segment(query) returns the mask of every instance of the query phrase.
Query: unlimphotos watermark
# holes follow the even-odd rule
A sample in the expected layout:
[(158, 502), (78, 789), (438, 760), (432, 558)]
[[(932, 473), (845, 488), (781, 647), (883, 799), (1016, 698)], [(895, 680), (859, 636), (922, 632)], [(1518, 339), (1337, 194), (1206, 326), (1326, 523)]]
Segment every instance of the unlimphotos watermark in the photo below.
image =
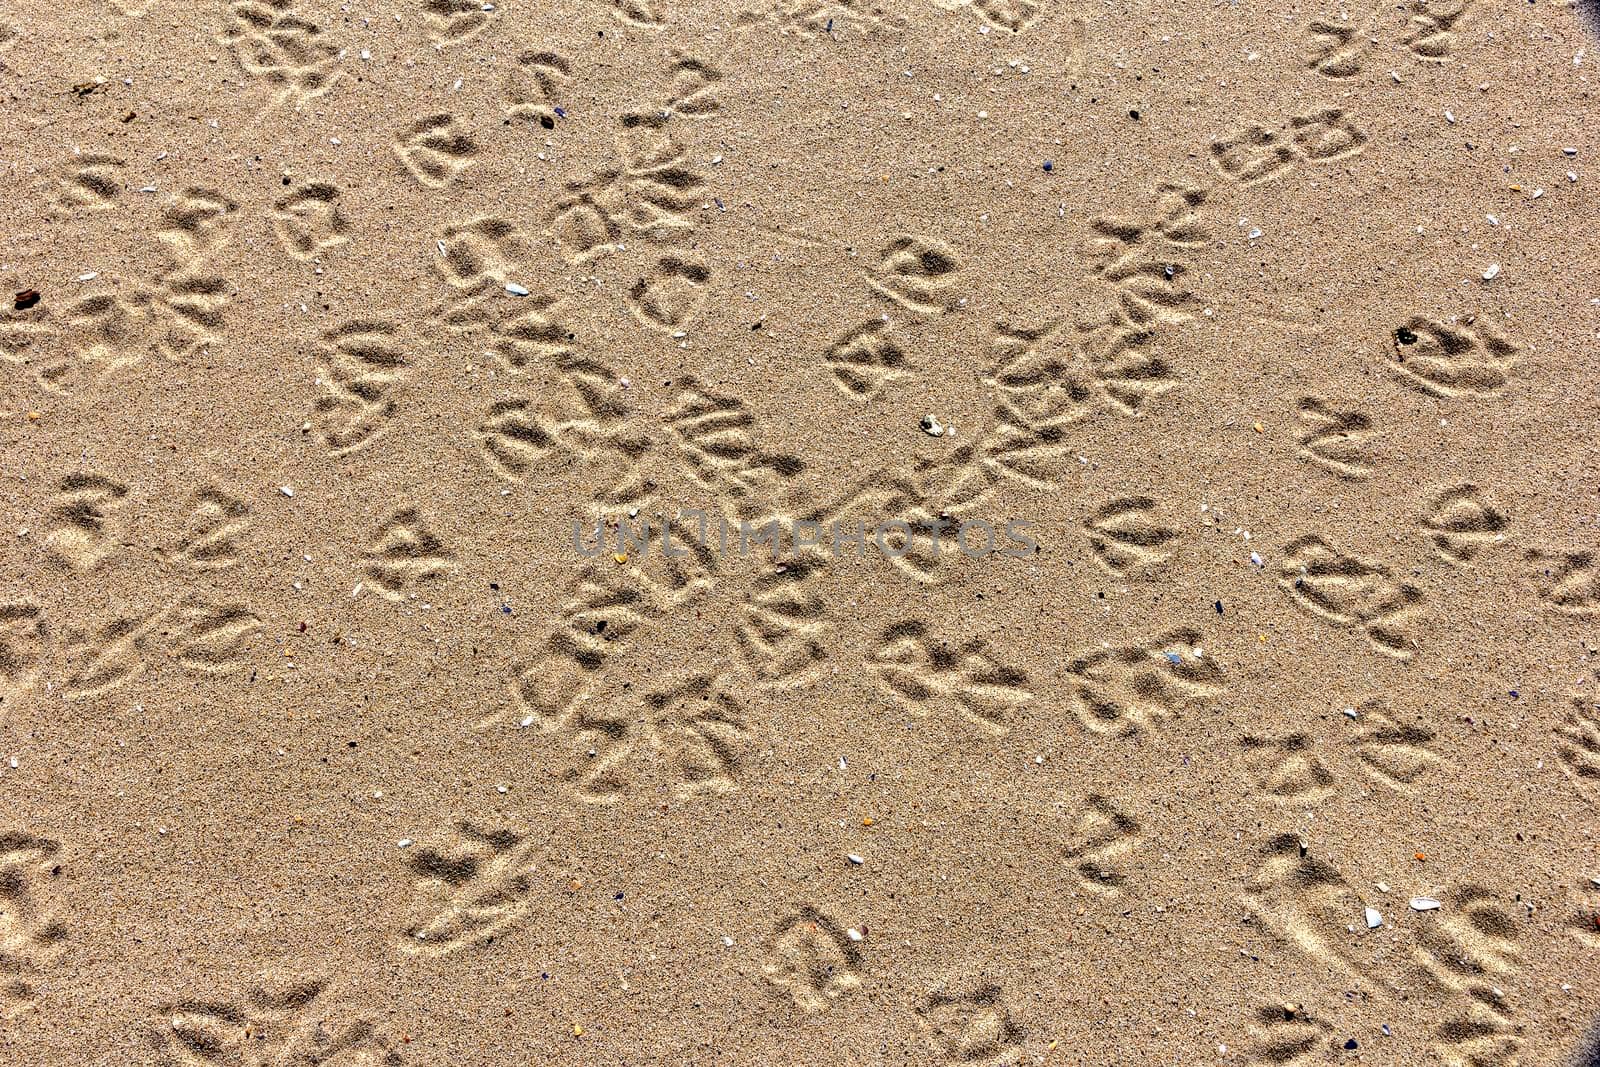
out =
[(958, 553), (979, 560), (996, 554), (1018, 558), (1034, 556), (1039, 546), (1028, 532), (1032, 522), (1012, 518), (1000, 525), (979, 519), (889, 519), (869, 528), (864, 521), (787, 519), (778, 517), (730, 522), (726, 517), (695, 509), (683, 509), (670, 521), (663, 516), (625, 515), (590, 522), (572, 521), (572, 549), (588, 559), (610, 552), (631, 558), (648, 555), (654, 544), (664, 557), (679, 558), (694, 554), (697, 548), (723, 555), (751, 556), (753, 549), (780, 560), (808, 550), (831, 555), (865, 555), (871, 548), (890, 558), (902, 558), (916, 550), (920, 537), (935, 556), (952, 545)]

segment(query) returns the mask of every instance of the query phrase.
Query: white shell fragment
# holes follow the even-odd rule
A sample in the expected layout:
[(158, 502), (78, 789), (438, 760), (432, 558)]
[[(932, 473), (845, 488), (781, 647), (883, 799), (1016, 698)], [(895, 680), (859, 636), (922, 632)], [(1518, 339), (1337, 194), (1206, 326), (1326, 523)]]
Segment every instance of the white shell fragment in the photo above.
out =
[(1409, 905), (1413, 910), (1418, 912), (1436, 910), (1441, 908), (1441, 902), (1435, 899), (1426, 897), (1415, 897), (1410, 900)]
[(1375, 929), (1379, 927), (1383, 924), (1383, 919), (1380, 913), (1374, 908), (1366, 907), (1364, 913), (1366, 925), (1370, 929)]

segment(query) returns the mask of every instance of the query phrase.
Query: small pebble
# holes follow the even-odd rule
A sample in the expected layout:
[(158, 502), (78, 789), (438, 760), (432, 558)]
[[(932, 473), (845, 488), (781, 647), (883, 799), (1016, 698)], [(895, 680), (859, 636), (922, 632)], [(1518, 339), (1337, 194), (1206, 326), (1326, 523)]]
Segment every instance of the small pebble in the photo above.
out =
[(1364, 912), (1365, 920), (1366, 924), (1369, 929), (1375, 929), (1379, 927), (1383, 924), (1383, 919), (1380, 913), (1375, 909), (1367, 907)]
[(509, 293), (516, 296), (525, 296), (530, 295), (530, 291), (526, 288), (516, 283), (505, 283), (505, 290)]
[(864, 859), (856, 854), (849, 854), (847, 858), (852, 865), (860, 865), (864, 864)]
[(1499, 275), (1501, 268), (1499, 264), (1492, 264), (1482, 273), (1483, 280), (1487, 281), (1492, 280)]

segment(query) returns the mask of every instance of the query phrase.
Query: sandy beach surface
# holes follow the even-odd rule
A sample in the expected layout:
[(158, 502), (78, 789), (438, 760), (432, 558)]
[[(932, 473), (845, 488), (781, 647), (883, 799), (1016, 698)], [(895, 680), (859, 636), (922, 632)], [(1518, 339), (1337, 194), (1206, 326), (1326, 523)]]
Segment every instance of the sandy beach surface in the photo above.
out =
[(1600, 285), (1600, 39), (1562, 2), (935, 0), (8, 0), (0, 9), (0, 981), (0, 1064), (245, 1065), (1566, 1065), (1600, 1013)]

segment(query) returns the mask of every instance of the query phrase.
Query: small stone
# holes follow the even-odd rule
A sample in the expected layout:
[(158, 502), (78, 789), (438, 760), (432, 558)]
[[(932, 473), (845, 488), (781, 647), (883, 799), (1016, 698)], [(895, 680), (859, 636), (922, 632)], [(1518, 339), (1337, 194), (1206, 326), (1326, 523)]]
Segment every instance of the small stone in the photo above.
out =
[(920, 421), (920, 427), (925, 433), (935, 437), (942, 436), (944, 432), (944, 426), (932, 414), (928, 414)]
[(1483, 273), (1482, 278), (1486, 281), (1494, 280), (1500, 273), (1502, 267), (1498, 264), (1491, 264)]
[(1380, 913), (1375, 909), (1368, 907), (1364, 911), (1364, 915), (1367, 927), (1370, 929), (1375, 929), (1383, 925), (1383, 919)]
[(505, 290), (512, 295), (521, 297), (530, 295), (530, 290), (516, 283), (509, 282), (505, 284)]
[(854, 865), (860, 865), (864, 864), (864, 859), (858, 855), (853, 853), (846, 856), (849, 862)]
[(295, 494), (293, 488), (289, 486), (280, 486), (280, 492), (286, 497), (292, 498)]

